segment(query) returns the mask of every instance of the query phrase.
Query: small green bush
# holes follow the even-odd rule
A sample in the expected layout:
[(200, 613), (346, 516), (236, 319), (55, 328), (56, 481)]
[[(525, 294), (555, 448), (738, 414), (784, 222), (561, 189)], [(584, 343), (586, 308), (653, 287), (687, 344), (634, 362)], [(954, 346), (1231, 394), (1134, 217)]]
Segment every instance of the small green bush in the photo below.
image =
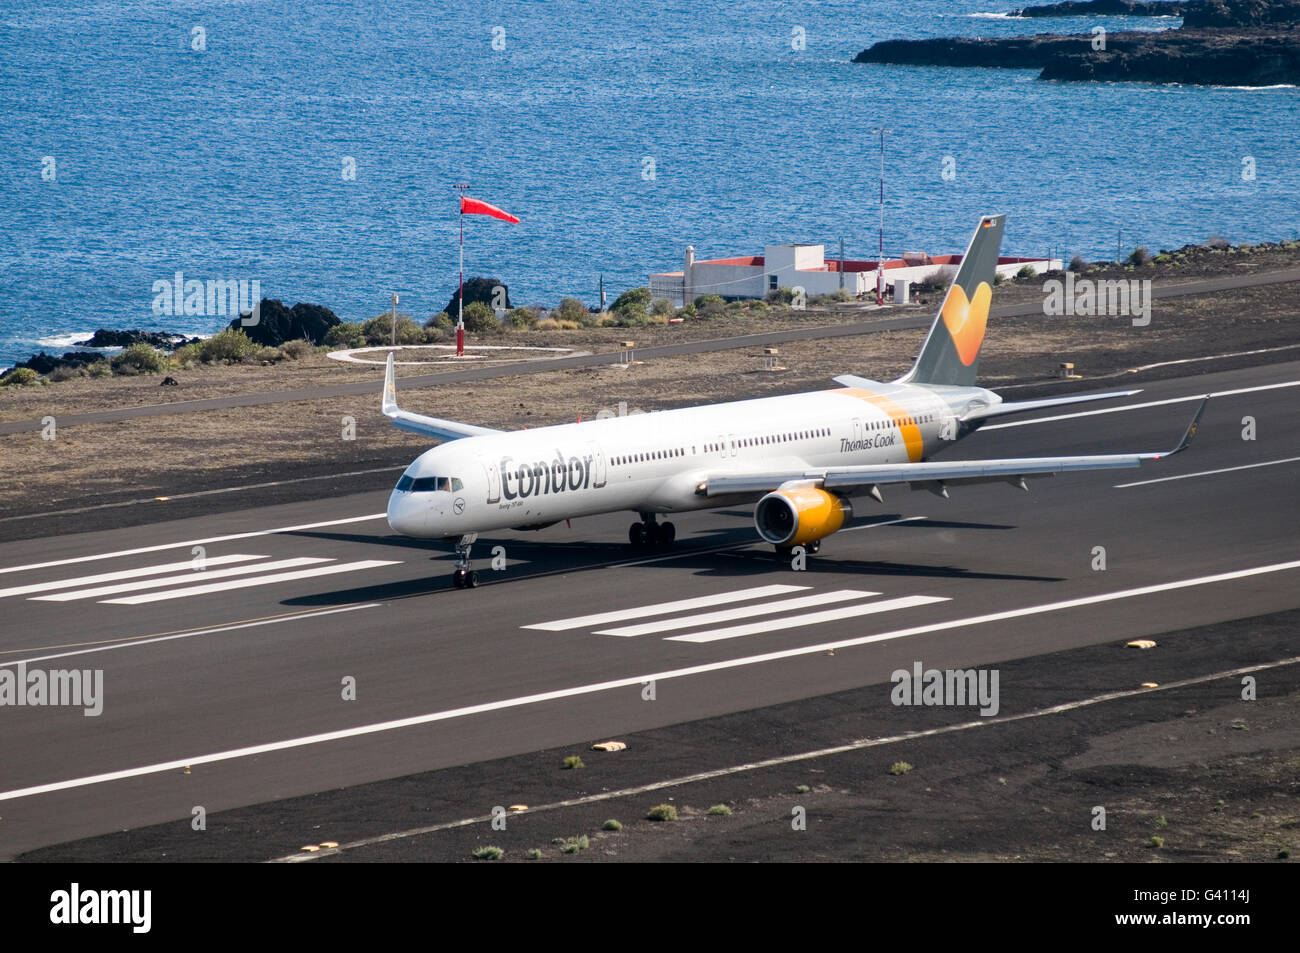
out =
[(284, 359), (284, 354), (280, 349), (267, 346), (259, 349), (252, 357), (255, 362), (266, 364), (274, 364)]
[(730, 816), (733, 812), (729, 806), (724, 804), (717, 804), (710, 807), (707, 813), (713, 816)]
[(62, 382), (87, 375), (83, 367), (64, 365), (59, 365), (51, 370), (47, 378), (52, 382)]
[(260, 347), (252, 341), (242, 329), (237, 327), (224, 329), (219, 333), (199, 343), (200, 358), (205, 364), (223, 361), (241, 361), (255, 353)]
[[(367, 345), (380, 346), (392, 343), (393, 335), (392, 314), (384, 313), (366, 321), (360, 326)], [(408, 315), (398, 314), (397, 319), (397, 343), (403, 345), (417, 344), (423, 342), (423, 329)]]
[(650, 809), (647, 815), (647, 819), (653, 821), (676, 821), (678, 817), (676, 806), (669, 804), (660, 804)]
[(467, 304), (464, 309), (464, 323), (467, 332), (480, 334), (495, 333), (501, 330), (501, 325), (496, 316), (495, 312), (486, 304), (475, 301)]
[(616, 312), (625, 309), (638, 310), (644, 313), (652, 300), (651, 290), (647, 287), (643, 286), (626, 291), (617, 297), (609, 310)]
[(517, 307), (507, 312), (506, 323), (512, 328), (520, 330), (526, 330), (534, 328), (538, 321), (538, 315), (533, 309), (526, 307)]
[(1037, 272), (1030, 264), (1025, 264), (1016, 273), (1016, 279), (1031, 279), (1037, 277)]
[(765, 301), (771, 304), (789, 304), (793, 301), (794, 295), (793, 289), (786, 287), (781, 287), (767, 293), (765, 297)]
[(25, 386), (37, 383), (41, 377), (31, 368), (22, 367), (11, 369), (0, 378), (0, 385), (11, 386)]
[(1151, 262), (1151, 256), (1145, 247), (1138, 246), (1130, 255), (1127, 260), (1128, 264), (1138, 267), (1145, 266)]
[(475, 849), (471, 854), (475, 859), (488, 860), (498, 860), (504, 855), (504, 851), (500, 848), (495, 846), (484, 846)]
[(618, 832), (622, 830), (623, 826), (618, 820), (612, 819), (608, 819), (602, 826), (602, 830)]
[(911, 764), (903, 761), (897, 761), (889, 769), (889, 774), (896, 776), (900, 776), (909, 772), (914, 768)]
[(1165, 842), (1163, 837), (1157, 836), (1152, 836), (1148, 842), (1148, 847), (1158, 848), (1162, 848)]
[[(112, 357), (110, 362), (113, 370), (119, 373), (124, 373), (124, 368), (130, 368), (136, 373), (159, 373), (167, 367), (167, 361), (164, 355), (148, 344), (143, 342), (137, 342), (128, 346), (120, 353)], [(133, 371), (126, 371), (129, 375)]]
[(193, 363), (201, 361), (200, 342), (193, 342), (182, 345), (173, 350), (170, 356), (172, 363), (177, 366), (182, 366), (187, 363)]
[(86, 366), (86, 373), (92, 378), (104, 378), (112, 375), (112, 369), (110, 363), (105, 360), (98, 360)]
[(426, 326), (422, 331), (422, 343), (429, 344), (435, 344), (444, 339), (444, 331), (440, 327), (434, 326), (430, 327)]
[(281, 345), (280, 349), (286, 359), (299, 360), (314, 353), (315, 347), (311, 342), (305, 339), (297, 339), (288, 341)]
[(570, 321), (581, 323), (589, 316), (585, 306), (580, 300), (573, 297), (564, 297), (550, 315), (557, 320)]
[(364, 347), (366, 343), (366, 336), (360, 324), (348, 322), (344, 322), (329, 328), (324, 339), (327, 346), (337, 349), (348, 349)]
[(566, 769), (579, 769), (585, 767), (585, 764), (579, 756), (574, 755), (566, 757), (563, 762), (563, 767)]
[(1077, 273), (1086, 271), (1088, 267), (1086, 260), (1080, 254), (1075, 254), (1071, 259), (1069, 265), (1069, 270)]
[(654, 315), (665, 316), (670, 316), (674, 315), (676, 309), (671, 300), (661, 298), (652, 300), (650, 307), (650, 313)]
[(543, 858), (543, 851), (538, 848), (534, 848), (527, 851), (525, 855), (526, 859), (531, 860), (537, 860)]

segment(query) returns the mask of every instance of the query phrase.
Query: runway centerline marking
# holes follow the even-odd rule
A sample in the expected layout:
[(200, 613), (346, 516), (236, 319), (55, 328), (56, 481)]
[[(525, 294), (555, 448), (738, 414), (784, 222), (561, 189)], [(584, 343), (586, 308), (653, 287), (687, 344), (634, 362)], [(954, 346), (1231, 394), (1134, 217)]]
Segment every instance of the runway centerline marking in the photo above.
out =
[(1295, 462), (1300, 462), (1300, 456), (1283, 459), (1243, 465), (1160, 478), (1115, 485), (1113, 488), (1126, 488), (1173, 481), (1232, 472)]
[(716, 623), (844, 601), (862, 599), (880, 595), (879, 592), (860, 590), (837, 590), (788, 599), (635, 625), (595, 631), (596, 635), (634, 636)]
[(986, 431), (1066, 420), (1091, 416), (1123, 412), (1173, 404), (1200, 401), (1206, 398), (1218, 398), (1283, 388), (1300, 386), (1300, 381), (1286, 382), (1206, 393), (1201, 392), (1190, 396), (1143, 402), (1129, 405), (1084, 411), (981, 426), (980, 431)]
[(842, 640), (695, 665), (679, 669), (622, 678), (483, 703), (458, 708), (216, 752), (0, 792), (0, 802), (166, 772), (364, 736), (546, 702), (668, 680), (843, 649), (921, 634), (993, 622), (1296, 569), (1300, 567), (1300, 560), (1296, 560), (1090, 596)]
[(549, 631), (563, 631), (578, 628), (584, 628), (655, 615), (660, 615), (735, 602), (759, 599), (809, 589), (809, 586), (780, 585), (769, 585), (643, 606), (521, 626), (521, 628)]
[(386, 512), (362, 516), (240, 533), (208, 538), (162, 544), (139, 548), (8, 567), (0, 567), (0, 574), (32, 570), (163, 551), (170, 549), (210, 544), (347, 524), (386, 518)]

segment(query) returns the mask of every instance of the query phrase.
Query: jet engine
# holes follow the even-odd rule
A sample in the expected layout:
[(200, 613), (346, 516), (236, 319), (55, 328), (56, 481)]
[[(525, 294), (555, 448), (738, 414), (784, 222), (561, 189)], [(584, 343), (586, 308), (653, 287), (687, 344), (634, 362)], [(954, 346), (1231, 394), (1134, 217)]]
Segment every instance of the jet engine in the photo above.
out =
[(772, 491), (759, 501), (754, 511), (755, 525), (760, 536), (767, 542), (780, 547), (788, 547), (812, 543), (839, 530), (852, 514), (852, 509), (849, 501), (817, 487), (796, 487)]

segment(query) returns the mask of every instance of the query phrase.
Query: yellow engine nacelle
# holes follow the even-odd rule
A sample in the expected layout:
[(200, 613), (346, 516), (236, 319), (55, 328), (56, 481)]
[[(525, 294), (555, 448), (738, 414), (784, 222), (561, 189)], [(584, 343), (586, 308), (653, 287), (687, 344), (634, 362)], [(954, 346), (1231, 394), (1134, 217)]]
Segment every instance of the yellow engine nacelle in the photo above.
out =
[(755, 523), (758, 533), (765, 541), (778, 546), (794, 546), (813, 542), (838, 531), (853, 513), (849, 501), (817, 487), (797, 487), (773, 491), (759, 500), (754, 513)]

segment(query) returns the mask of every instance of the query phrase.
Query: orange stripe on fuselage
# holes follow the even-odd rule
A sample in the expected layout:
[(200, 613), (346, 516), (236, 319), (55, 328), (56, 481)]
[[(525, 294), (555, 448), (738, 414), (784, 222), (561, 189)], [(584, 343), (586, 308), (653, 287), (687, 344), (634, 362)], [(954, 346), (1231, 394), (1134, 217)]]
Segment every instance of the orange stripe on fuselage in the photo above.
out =
[(887, 397), (865, 389), (857, 388), (837, 389), (831, 392), (860, 399), (875, 406), (887, 414), (899, 429), (907, 452), (909, 461), (914, 462), (920, 461), (923, 455), (923, 439), (919, 426), (913, 423), (903, 423), (910, 415), (906, 409)]

